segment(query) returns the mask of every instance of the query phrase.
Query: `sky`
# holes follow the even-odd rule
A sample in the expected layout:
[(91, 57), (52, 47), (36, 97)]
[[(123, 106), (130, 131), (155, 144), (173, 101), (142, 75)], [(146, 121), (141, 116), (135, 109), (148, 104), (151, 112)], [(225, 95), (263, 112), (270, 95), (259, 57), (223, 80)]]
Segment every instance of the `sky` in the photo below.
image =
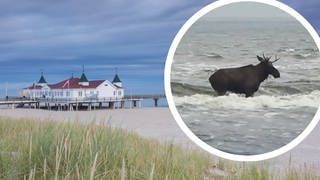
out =
[[(18, 90), (38, 81), (42, 71), (50, 84), (69, 78), (72, 74), (76, 77), (81, 75), (84, 64), (86, 74), (89, 80), (100, 79), (112, 80), (116, 70), (125, 87), (127, 94), (164, 94), (163, 71), (168, 50), (174, 37), (186, 20), (203, 7), (211, 3), (213, 1), (185, 0), (158, 1), (142, 0), (133, 1), (115, 0), (101, 0), (97, 1), (79, 0), (58, 0), (54, 1), (44, 0), (30, 0), (26, 1), (8, 0), (0, 0), (0, 97), (4, 97), (8, 88), (8, 95), (17, 95)], [(320, 15), (317, 11), (320, 7), (320, 0), (307, 0), (303, 1), (291, 0), (281, 1), (295, 9), (307, 19), (319, 33), (320, 29)]]

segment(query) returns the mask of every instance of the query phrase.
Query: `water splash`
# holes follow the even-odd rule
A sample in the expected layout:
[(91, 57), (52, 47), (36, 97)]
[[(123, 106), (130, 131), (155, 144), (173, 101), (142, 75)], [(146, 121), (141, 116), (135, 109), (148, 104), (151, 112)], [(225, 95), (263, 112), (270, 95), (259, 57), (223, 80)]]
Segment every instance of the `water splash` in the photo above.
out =
[(205, 107), (208, 109), (224, 109), (222, 108), (230, 109), (253, 110), (272, 108), (289, 109), (299, 107), (311, 107), (318, 108), (320, 101), (320, 92), (318, 89), (307, 94), (297, 94), (278, 96), (262, 95), (246, 98), (242, 95), (231, 93), (227, 95), (223, 96), (218, 96), (216, 97), (211, 95), (203, 94), (196, 94), (189, 96), (178, 97), (174, 97), (174, 100), (177, 106), (200, 106)]

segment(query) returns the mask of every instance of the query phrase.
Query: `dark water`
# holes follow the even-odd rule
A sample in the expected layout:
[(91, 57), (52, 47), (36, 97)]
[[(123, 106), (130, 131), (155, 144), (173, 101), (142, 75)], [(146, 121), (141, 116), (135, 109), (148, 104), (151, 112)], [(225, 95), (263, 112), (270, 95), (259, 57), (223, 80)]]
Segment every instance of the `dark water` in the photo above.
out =
[[(177, 109), (187, 126), (201, 139), (208, 144), (223, 151), (238, 154), (258, 154), (268, 152), (287, 144), (302, 132), (312, 119), (318, 107), (320, 100), (320, 70), (318, 50), (312, 38), (301, 25), (292, 19), (277, 21), (269, 19), (246, 21), (211, 21), (204, 18), (193, 25), (185, 35), (177, 48), (172, 65), (171, 82), (171, 87)], [(269, 78), (263, 82), (253, 97), (245, 99), (243, 95), (229, 93), (225, 96), (216, 96), (207, 79), (219, 68), (238, 67), (251, 64), (258, 64), (256, 56), (264, 53), (268, 56), (276, 55), (282, 58), (273, 65), (280, 71), (281, 78), (277, 79)]]

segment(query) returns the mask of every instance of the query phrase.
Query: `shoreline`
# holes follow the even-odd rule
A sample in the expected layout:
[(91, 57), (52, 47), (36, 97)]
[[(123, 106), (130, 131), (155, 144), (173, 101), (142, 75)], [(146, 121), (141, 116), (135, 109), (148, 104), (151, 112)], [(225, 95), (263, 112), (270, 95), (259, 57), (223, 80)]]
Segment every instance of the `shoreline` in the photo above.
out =
[[(122, 109), (95, 110), (93, 111), (53, 111), (34, 109), (0, 109), (0, 116), (21, 119), (26, 119), (49, 120), (70, 122), (75, 121), (79, 121), (83, 123), (95, 121), (99, 124), (106, 124), (115, 128), (121, 128), (141, 135), (142, 137), (155, 139), (161, 142), (171, 142), (186, 148), (198, 149), (204, 151), (191, 141), (184, 133), (177, 124), (170, 112), (169, 108), (165, 107), (143, 107), (145, 108)], [(272, 159), (266, 160), (276, 171), (279, 168), (285, 170), (289, 165), (298, 168), (303, 168), (304, 164), (315, 169), (319, 175), (320, 171), (320, 144), (318, 140), (320, 137), (320, 125), (318, 124), (308, 137), (294, 148), (286, 153)], [(213, 159), (218, 159), (217, 156), (212, 155)]]

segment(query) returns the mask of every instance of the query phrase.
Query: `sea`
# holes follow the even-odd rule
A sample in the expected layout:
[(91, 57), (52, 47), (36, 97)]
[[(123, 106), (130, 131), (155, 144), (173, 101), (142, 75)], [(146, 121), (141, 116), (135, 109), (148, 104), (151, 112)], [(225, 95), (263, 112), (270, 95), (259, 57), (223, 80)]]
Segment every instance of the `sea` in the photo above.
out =
[[(254, 19), (237, 20), (231, 19), (215, 20), (201, 19), (194, 24), (186, 33), (181, 40), (175, 53), (171, 71), (171, 86), (174, 102), (179, 114), (185, 123), (196, 136), (209, 145), (224, 152), (241, 155), (255, 155), (273, 151), (287, 144), (297, 137), (308, 125), (313, 118), (320, 103), (320, 63), (319, 51), (314, 41), (305, 28), (298, 22), (292, 18), (284, 19), (260, 18)], [(208, 79), (215, 71), (221, 68), (239, 67), (251, 64), (255, 65), (259, 63), (255, 55), (264, 55), (274, 60), (275, 55), (281, 59), (273, 64), (279, 70), (281, 77), (276, 79), (270, 77), (261, 83), (259, 90), (252, 97), (246, 98), (240, 94), (228, 93), (223, 96), (218, 96), (211, 87)]]

